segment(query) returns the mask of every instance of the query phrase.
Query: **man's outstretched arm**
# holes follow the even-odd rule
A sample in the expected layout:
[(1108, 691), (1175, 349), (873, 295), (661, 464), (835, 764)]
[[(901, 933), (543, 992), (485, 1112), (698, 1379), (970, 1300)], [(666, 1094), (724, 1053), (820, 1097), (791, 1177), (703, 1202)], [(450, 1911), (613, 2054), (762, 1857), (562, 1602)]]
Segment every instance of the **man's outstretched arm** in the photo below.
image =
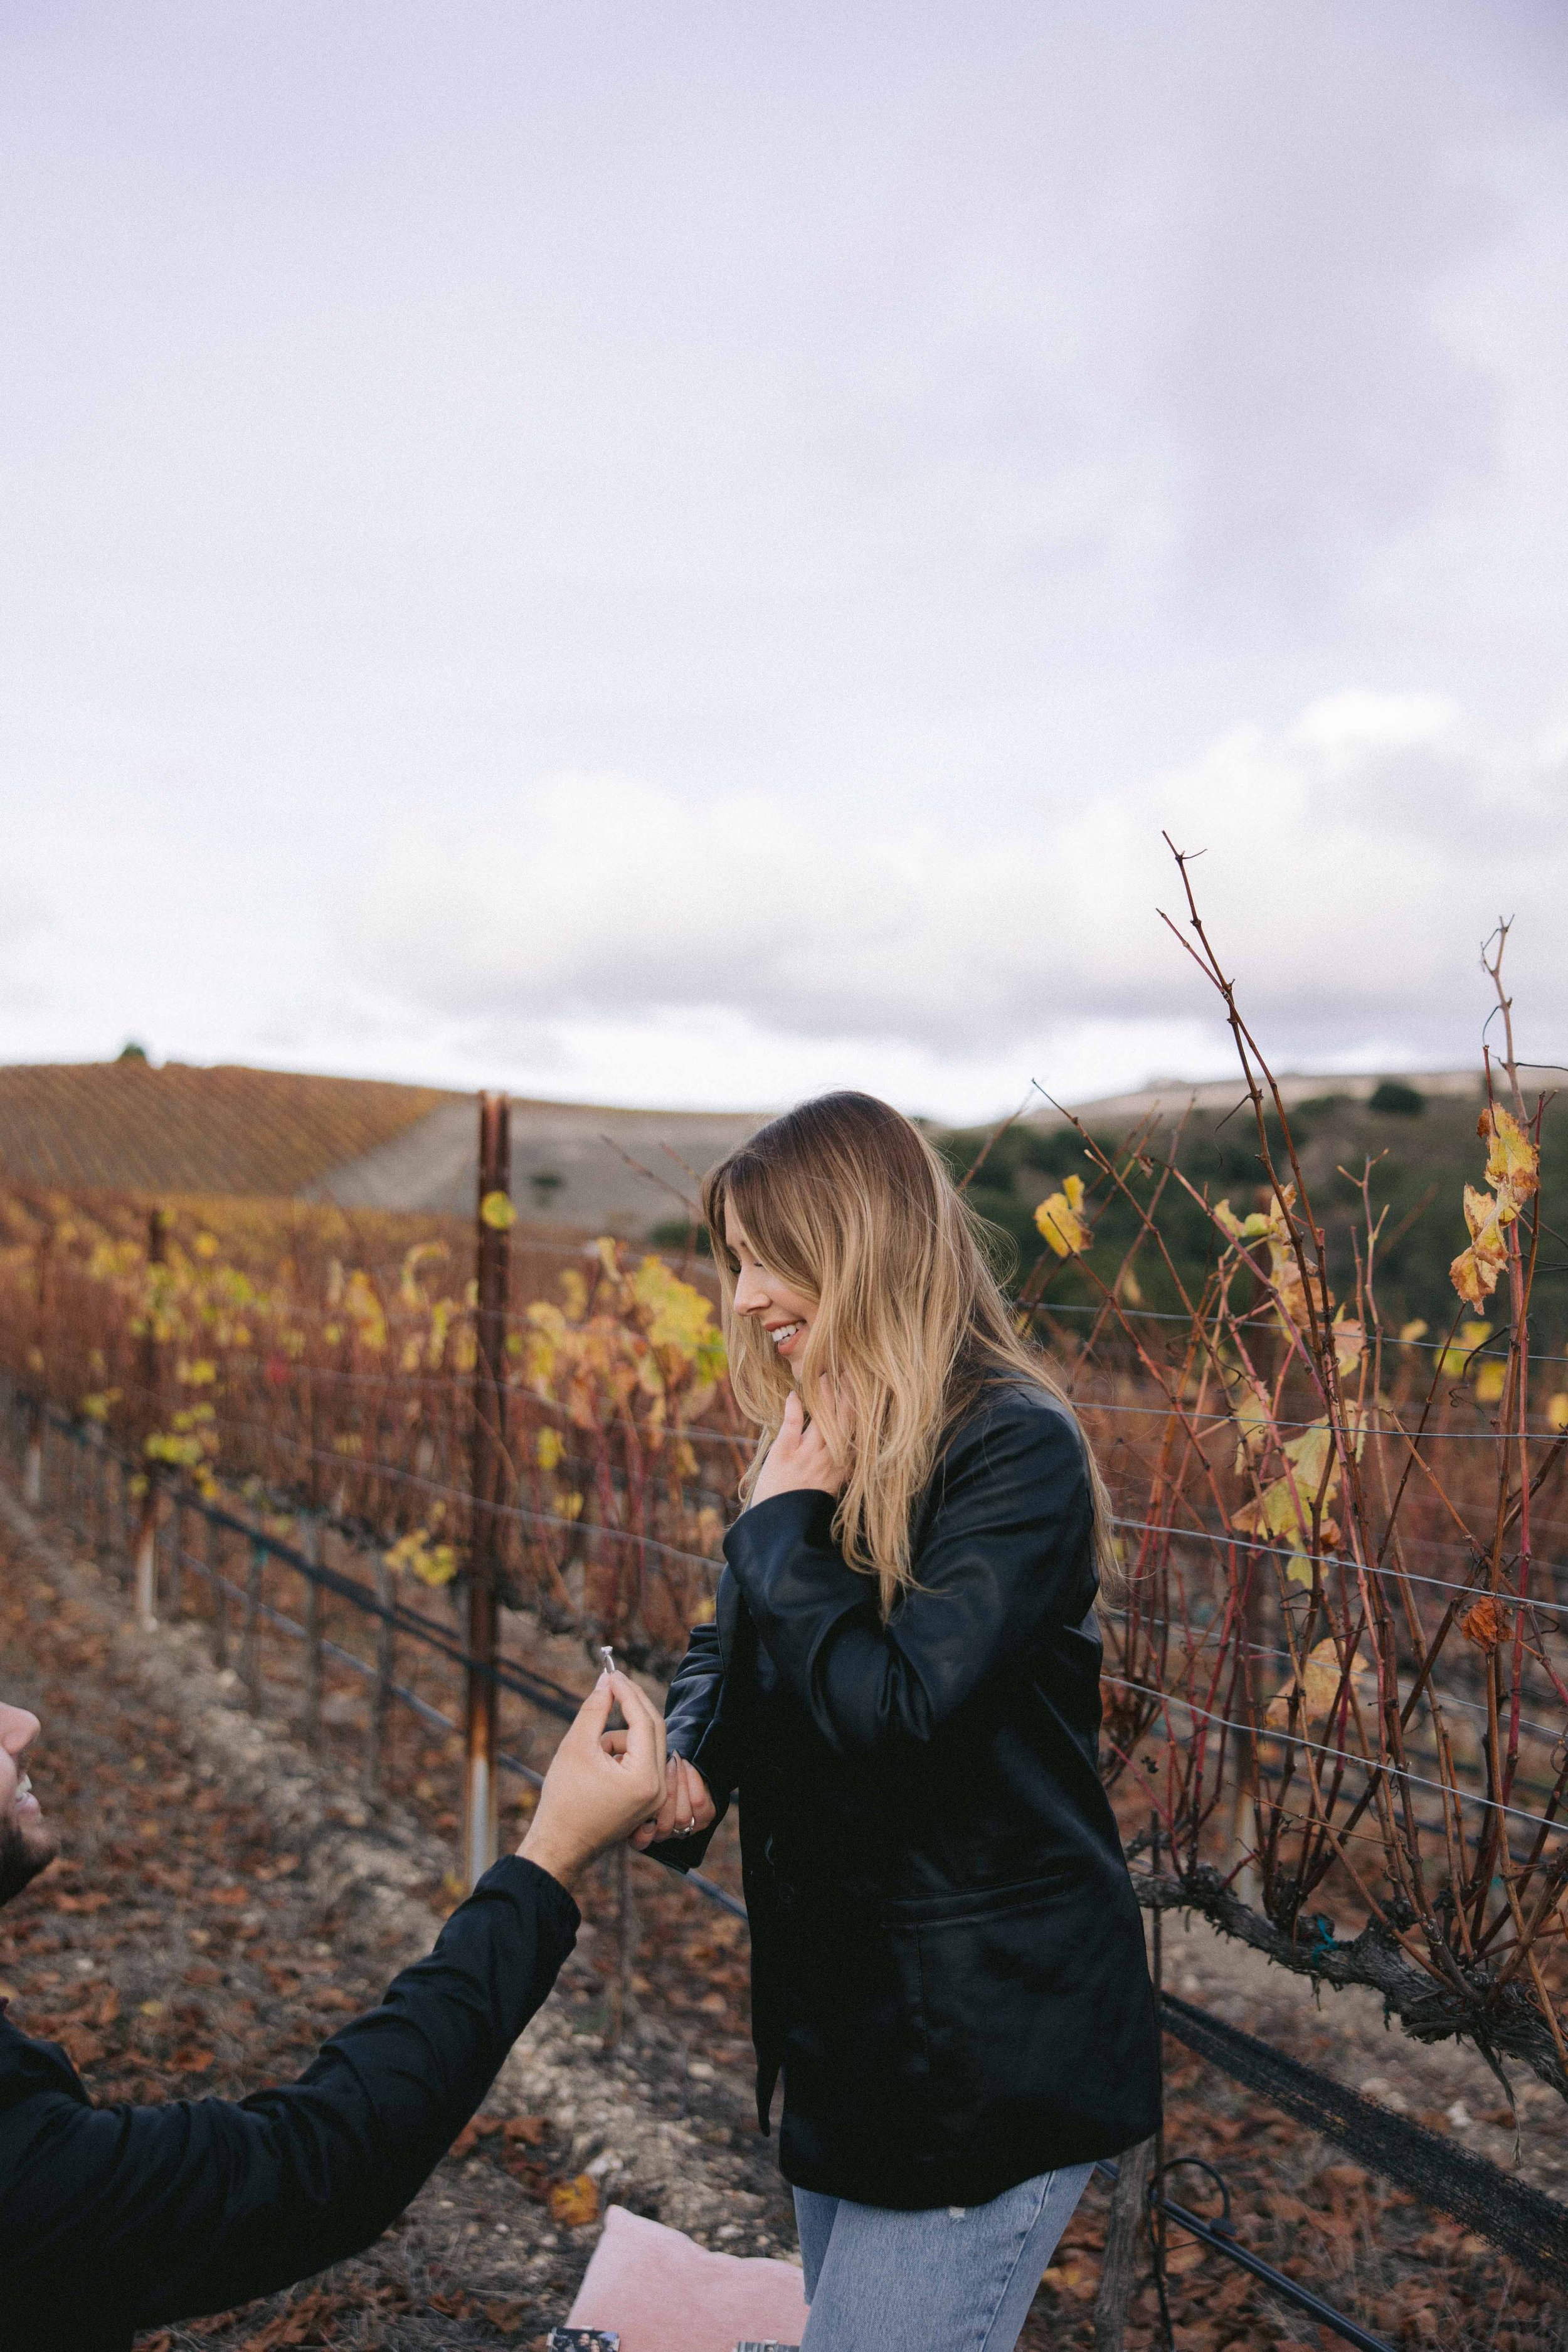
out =
[[(310, 2274), (369, 2243), (407, 2203), (484, 2095), (513, 2041), (546, 1996), (574, 1941), (579, 1916), (568, 1888), (586, 1862), (657, 1808), (663, 1784), (663, 1726), (637, 1688), (619, 1676), (598, 1686), (563, 1740), (521, 1855), (499, 1862), (445, 1926), (432, 1953), (395, 1979), (380, 2005), (334, 2035), (298, 2082), (231, 2104), (212, 2100), (95, 2110), (68, 2087), (38, 2084), (0, 2111), (0, 2339), (26, 2319), (17, 2344), (123, 2342), (130, 2327), (226, 2307)], [(599, 1742), (612, 1704), (618, 1698), (632, 1730), (623, 1755), (609, 1757)]]

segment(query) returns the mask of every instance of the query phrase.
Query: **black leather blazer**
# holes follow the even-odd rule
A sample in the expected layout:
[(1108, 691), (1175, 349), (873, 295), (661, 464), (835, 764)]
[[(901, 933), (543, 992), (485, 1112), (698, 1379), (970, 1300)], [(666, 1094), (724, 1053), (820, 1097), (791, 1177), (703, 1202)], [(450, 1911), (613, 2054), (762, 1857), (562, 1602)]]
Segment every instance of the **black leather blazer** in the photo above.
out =
[[(1094, 1617), (1090, 1490), (1080, 1440), (1069, 1417), (1041, 1390), (997, 1386), (951, 1439), (916, 1512), (912, 1589), (883, 1626), (874, 1580), (847, 1568), (832, 1539), (833, 1497), (792, 1491), (746, 1511), (729, 1532), (714, 1623), (698, 1629), (668, 1695), (669, 1743), (700, 1769), (721, 1810), (738, 1793), (752, 1954), (752, 2022), (763, 2128), (781, 2067), (785, 2084), (780, 2165), (793, 2184), (891, 2209), (980, 2203), (1047, 2169), (1114, 2154), (1151, 2135), (1160, 2116), (1159, 2044), (1140, 1916), (1098, 1765), (1100, 1643)], [(656, 1846), (678, 1868), (700, 1861), (707, 1837)]]

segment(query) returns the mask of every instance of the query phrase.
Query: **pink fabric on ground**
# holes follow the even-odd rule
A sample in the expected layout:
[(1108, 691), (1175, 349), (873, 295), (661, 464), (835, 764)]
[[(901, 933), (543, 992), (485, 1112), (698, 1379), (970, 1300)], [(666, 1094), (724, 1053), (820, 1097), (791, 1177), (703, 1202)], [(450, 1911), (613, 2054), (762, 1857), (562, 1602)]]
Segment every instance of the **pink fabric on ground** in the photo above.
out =
[(801, 2272), (791, 2263), (771, 2258), (743, 2258), (707, 2251), (681, 2233), (613, 2204), (567, 2322), (568, 2326), (619, 2332), (622, 2352), (731, 2352), (744, 2339), (799, 2345), (806, 2318)]

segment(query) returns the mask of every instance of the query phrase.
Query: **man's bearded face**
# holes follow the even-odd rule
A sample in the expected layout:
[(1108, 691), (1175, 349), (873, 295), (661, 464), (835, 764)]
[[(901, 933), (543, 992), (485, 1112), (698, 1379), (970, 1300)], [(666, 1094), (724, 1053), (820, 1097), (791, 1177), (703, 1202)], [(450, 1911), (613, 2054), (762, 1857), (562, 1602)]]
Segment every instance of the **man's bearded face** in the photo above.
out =
[(53, 1833), (45, 1827), (40, 1820), (29, 1825), (13, 1817), (0, 1828), (0, 1906), (8, 1902), (47, 1865), (58, 1850)]
[(21, 1754), (37, 1727), (36, 1718), (0, 1701), (0, 1905), (6, 1903), (45, 1868), (57, 1853), (57, 1842), (33, 1794)]

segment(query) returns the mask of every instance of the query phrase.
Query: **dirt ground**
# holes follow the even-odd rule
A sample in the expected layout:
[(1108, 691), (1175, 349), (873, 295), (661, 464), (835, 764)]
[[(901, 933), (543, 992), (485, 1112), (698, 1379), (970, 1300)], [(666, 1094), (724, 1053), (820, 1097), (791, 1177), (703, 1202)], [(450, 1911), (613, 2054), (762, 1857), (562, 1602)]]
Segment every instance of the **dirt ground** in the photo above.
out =
[[(452, 1900), (450, 1815), (437, 1810), (452, 1760), (439, 1734), (400, 1759), (407, 1801), (374, 1810), (273, 1723), (249, 1715), (235, 1675), (216, 1673), (196, 1625), (138, 1633), (128, 1622), (120, 1576), (49, 1528), (41, 1542), (17, 1504), (0, 1489), (0, 1687), (45, 1718), (33, 1777), (65, 1833), (66, 1859), (0, 1917), (0, 1987), (18, 2024), (65, 2042), (99, 2100), (239, 2094), (297, 2073), (342, 2018), (374, 2000), (395, 1969), (426, 1948)], [(556, 1993), (510, 2059), (480, 2119), (376, 2248), (283, 2297), (141, 2338), (142, 2352), (263, 2352), (269, 2347), (534, 2347), (564, 2317), (607, 2202), (621, 2202), (728, 2252), (795, 2254), (788, 2196), (751, 2114), (744, 1929), (647, 1864), (635, 1865), (640, 1929), (633, 2017), (617, 2050), (606, 2049), (616, 1960), (612, 1868), (587, 1890), (585, 1929)], [(1167, 2042), (1170, 2155), (1203, 2157), (1225, 2172), (1243, 2240), (1394, 2345), (1568, 2352), (1568, 2316), (1484, 2241), (1377, 2181), (1173, 2042)], [(1514, 2147), (1493, 2077), (1462, 2052), (1421, 2050), (1384, 2027), (1374, 2001), (1310, 1991), (1205, 1930), (1167, 1927), (1167, 1983), (1176, 1990), (1507, 2164)], [(1331, 2344), (1232, 2267), (1173, 2234), (1169, 2298), (1180, 2352)], [(1092, 2186), (1043, 2284), (1023, 2342), (1088, 2352), (1107, 2200)], [(1561, 2194), (1568, 2169), (1568, 2116), (1550, 2092), (1519, 2084), (1524, 2173)], [(1153, 2287), (1146, 2280), (1135, 2303), (1130, 2348), (1161, 2344)], [(1186, 2173), (1188, 2200), (1215, 2210), (1200, 2174)], [(729, 1878), (734, 1855), (721, 1846), (712, 1867)]]

